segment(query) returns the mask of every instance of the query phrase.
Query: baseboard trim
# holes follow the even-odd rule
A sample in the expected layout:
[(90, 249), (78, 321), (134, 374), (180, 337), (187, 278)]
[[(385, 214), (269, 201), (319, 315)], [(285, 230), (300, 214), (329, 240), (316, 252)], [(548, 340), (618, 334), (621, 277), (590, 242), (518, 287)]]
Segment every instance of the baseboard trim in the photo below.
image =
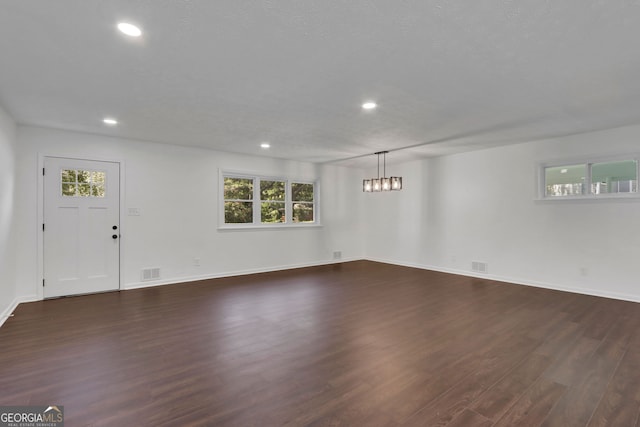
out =
[[(251, 269), (195, 276), (180, 277), (150, 282), (137, 282), (128, 284), (121, 288), (122, 291), (145, 288), (174, 284), (184, 283), (205, 280), (228, 277), (247, 275), (302, 268), (336, 264), (361, 260), (363, 258), (342, 258), (344, 259), (295, 264), (273, 267)], [(43, 300), (36, 295), (15, 298), (0, 314), (0, 328), (21, 303), (38, 301)]]
[(5, 308), (0, 315), (0, 327), (3, 325), (6, 320), (10, 317), (17, 307), (19, 303), (16, 297), (6, 308), (5, 306)]
[(634, 302), (640, 302), (640, 296), (636, 295), (615, 293), (613, 292), (604, 292), (598, 289), (584, 288), (577, 288), (561, 286), (554, 284), (518, 278), (488, 274), (478, 274), (469, 271), (445, 268), (426, 264), (411, 263), (395, 260), (372, 257), (366, 257), (365, 260), (389, 264), (409, 267), (440, 272), (501, 282), (513, 284), (547, 289), (613, 299)]
[[(490, 274), (475, 274), (469, 271), (446, 268), (432, 265), (413, 263), (389, 259), (373, 257), (366, 257), (362, 258), (353, 258), (286, 265), (274, 267), (250, 269), (195, 276), (179, 277), (164, 280), (149, 282), (137, 282), (131, 283), (121, 288), (122, 291), (137, 289), (221, 278), (246, 275), (326, 265), (363, 260), (408, 267), (434, 271), (513, 284), (554, 290), (633, 302), (640, 302), (640, 296), (607, 292), (595, 289), (576, 288), (563, 286), (542, 282)], [(15, 298), (0, 314), (0, 328), (21, 303), (31, 302), (41, 300), (35, 295)]]
[(27, 297), (14, 298), (12, 302), (4, 309), (0, 315), (0, 327), (11, 317), (13, 312), (15, 311), (19, 304), (23, 303), (36, 301), (38, 300), (37, 296), (25, 296)]
[(260, 268), (232, 271), (194, 276), (176, 277), (168, 279), (155, 281), (130, 283), (121, 288), (121, 290), (128, 290), (175, 284), (214, 279), (264, 273), (302, 268), (336, 264), (347, 262), (362, 260), (362, 258), (344, 258), (344, 259), (295, 264), (276, 266), (277, 267)]

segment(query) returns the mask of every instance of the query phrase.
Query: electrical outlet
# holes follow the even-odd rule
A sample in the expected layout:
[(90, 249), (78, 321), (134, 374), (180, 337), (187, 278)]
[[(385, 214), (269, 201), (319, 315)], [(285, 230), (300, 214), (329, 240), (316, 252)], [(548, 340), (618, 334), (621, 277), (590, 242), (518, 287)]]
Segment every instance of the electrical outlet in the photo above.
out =
[(193, 265), (196, 266), (200, 266), (201, 264), (201, 259), (196, 257), (195, 259), (194, 257)]
[(334, 251), (333, 254), (333, 259), (336, 260), (341, 259), (342, 257), (342, 252), (340, 251)]

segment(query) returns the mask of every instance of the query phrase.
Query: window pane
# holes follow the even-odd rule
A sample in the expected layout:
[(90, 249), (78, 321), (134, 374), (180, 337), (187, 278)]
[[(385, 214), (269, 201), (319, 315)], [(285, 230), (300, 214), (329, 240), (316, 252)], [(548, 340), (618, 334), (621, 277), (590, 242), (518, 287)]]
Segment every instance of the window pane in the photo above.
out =
[(261, 200), (285, 200), (285, 181), (271, 181), (261, 180), (260, 183), (261, 196)]
[(239, 178), (234, 178), (224, 177), (224, 196), (225, 200), (234, 200), (232, 199), (241, 200), (253, 200), (253, 179)]
[(92, 171), (91, 174), (91, 179), (94, 184), (104, 184), (105, 180), (105, 172), (96, 171)]
[(78, 195), (81, 196), (86, 197), (90, 196), (91, 192), (91, 185), (88, 183), (79, 183), (77, 189)]
[(285, 202), (261, 202), (261, 223), (281, 223), (285, 222)]
[(61, 181), (64, 183), (75, 183), (76, 181), (76, 171), (74, 170), (62, 170), (61, 173)]
[(106, 173), (102, 171), (70, 170), (61, 170), (62, 194), (64, 196), (99, 197), (105, 197), (105, 189)]
[(72, 196), (72, 197), (76, 195), (76, 188), (75, 183), (63, 183), (62, 186), (62, 195), (65, 196)]
[(297, 201), (303, 201), (312, 202), (314, 199), (314, 185), (312, 184), (296, 183), (292, 183), (291, 187), (292, 189), (292, 199), (290, 200)]
[(313, 222), (314, 220), (313, 203), (293, 203), (293, 222)]
[(105, 195), (105, 189), (103, 184), (97, 184), (92, 187), (91, 194), (94, 197), (104, 197)]
[(225, 223), (253, 223), (253, 202), (225, 202)]
[(91, 171), (79, 170), (77, 172), (77, 181), (80, 183), (90, 183), (91, 175)]
[(584, 193), (584, 185), (586, 178), (587, 164), (581, 164), (579, 165), (572, 165), (552, 167), (545, 168), (545, 195), (549, 197), (555, 197), (581, 195)]
[(592, 179), (591, 190), (591, 194), (617, 193), (624, 193), (637, 192), (637, 162), (634, 160), (622, 161), (600, 163), (594, 163), (591, 168), (591, 173)]

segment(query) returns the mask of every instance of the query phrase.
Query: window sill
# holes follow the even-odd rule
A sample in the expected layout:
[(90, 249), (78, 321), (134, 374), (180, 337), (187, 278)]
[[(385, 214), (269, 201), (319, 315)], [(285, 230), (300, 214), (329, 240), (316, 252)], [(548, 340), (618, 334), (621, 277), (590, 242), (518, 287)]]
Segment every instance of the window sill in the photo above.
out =
[(305, 228), (320, 228), (324, 226), (319, 223), (311, 223), (309, 224), (280, 224), (258, 225), (251, 224), (249, 225), (233, 225), (227, 224), (218, 226), (218, 231), (226, 232), (227, 231), (245, 231), (268, 230), (298, 229)]
[(578, 201), (582, 202), (605, 201), (621, 201), (625, 200), (632, 201), (640, 201), (640, 193), (627, 193), (617, 194), (586, 195), (567, 196), (545, 197), (539, 197), (535, 199), (535, 201), (542, 202), (554, 202), (558, 201), (561, 202)]

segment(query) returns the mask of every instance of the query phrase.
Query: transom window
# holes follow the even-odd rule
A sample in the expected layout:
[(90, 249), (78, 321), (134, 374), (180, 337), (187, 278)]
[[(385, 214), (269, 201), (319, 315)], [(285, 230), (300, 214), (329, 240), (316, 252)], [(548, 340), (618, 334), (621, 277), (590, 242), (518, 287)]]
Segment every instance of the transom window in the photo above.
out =
[(638, 193), (638, 162), (635, 158), (626, 160), (621, 160), (598, 162), (590, 162), (544, 167), (544, 184), (543, 193), (545, 198), (596, 197), (607, 195), (620, 196)]
[(101, 171), (62, 169), (61, 172), (61, 195), (65, 197), (94, 197), (101, 198), (105, 197), (106, 172)]
[(238, 226), (243, 225), (259, 226), (316, 223), (317, 198), (316, 191), (316, 184), (312, 182), (302, 182), (279, 178), (273, 178), (257, 176), (243, 176), (223, 173), (223, 190), (224, 224), (234, 225)]

